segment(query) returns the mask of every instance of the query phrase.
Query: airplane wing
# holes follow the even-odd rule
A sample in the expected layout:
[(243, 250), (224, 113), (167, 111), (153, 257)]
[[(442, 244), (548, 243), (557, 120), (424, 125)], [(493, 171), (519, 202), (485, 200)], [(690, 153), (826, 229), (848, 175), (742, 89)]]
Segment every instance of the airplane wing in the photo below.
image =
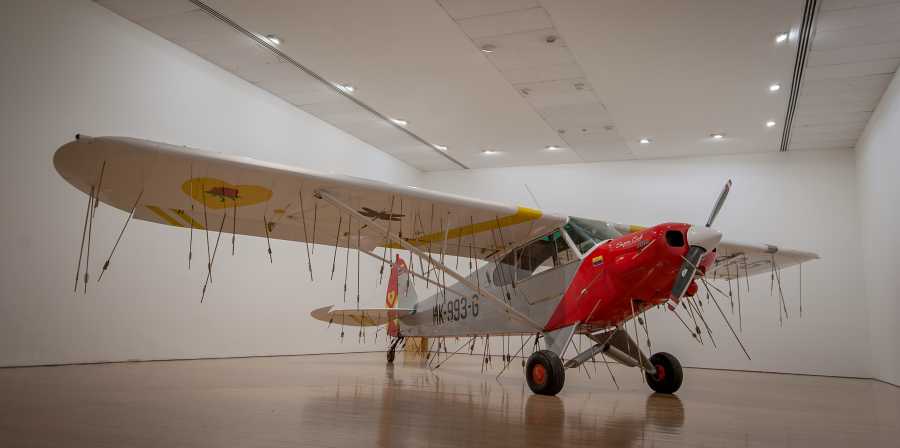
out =
[(809, 252), (787, 249), (783, 249), (773, 245), (757, 245), (723, 241), (718, 246), (716, 260), (706, 276), (710, 278), (718, 278), (730, 280), (739, 277), (744, 277), (786, 268), (819, 258), (817, 254)]
[(336, 308), (332, 305), (313, 310), (310, 314), (314, 318), (325, 322), (353, 326), (378, 326), (386, 324), (391, 320), (406, 316), (414, 313), (415, 309), (381, 308)]
[(327, 174), (257, 160), (133, 138), (76, 136), (75, 140), (60, 147), (54, 155), (54, 166), (63, 178), (86, 194), (98, 187), (100, 201), (127, 212), (135, 207), (135, 218), (187, 229), (192, 228), (319, 244), (358, 247), (366, 250), (393, 245), (382, 230), (377, 230), (316, 196), (318, 192), (325, 192), (389, 229), (417, 247), (428, 252), (484, 259), (497, 251), (523, 243), (564, 223), (567, 217), (524, 207), (516, 207), (406, 186), (399, 186), (345, 175)]

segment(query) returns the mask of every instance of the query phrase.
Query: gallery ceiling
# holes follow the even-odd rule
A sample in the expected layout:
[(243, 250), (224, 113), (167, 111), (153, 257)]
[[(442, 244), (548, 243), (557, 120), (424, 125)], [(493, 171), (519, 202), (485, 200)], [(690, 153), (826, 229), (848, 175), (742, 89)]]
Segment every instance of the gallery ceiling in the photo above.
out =
[[(650, 2), (569, 0), (407, 0), (379, 1), (217, 0), (97, 0), (100, 4), (399, 159), (426, 171), (777, 151), (781, 149), (851, 148), (900, 61), (900, 1), (826, 0), (820, 3), (803, 83), (798, 86), (795, 106), (789, 100), (806, 0)], [(789, 109), (795, 111), (789, 134), (782, 131)]]

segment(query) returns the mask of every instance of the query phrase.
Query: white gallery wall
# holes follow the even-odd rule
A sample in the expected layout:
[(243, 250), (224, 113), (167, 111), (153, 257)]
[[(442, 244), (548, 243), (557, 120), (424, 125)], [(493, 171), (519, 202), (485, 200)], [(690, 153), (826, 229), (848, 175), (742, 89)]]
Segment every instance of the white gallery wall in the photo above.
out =
[[(76, 134), (132, 136), (243, 155), (265, 160), (413, 185), (420, 172), (97, 5), (87, 1), (4, 1), (0, 18), (0, 111), (0, 180), (2, 267), (0, 271), (0, 366), (114, 360), (206, 357), (369, 350), (383, 345), (356, 345), (356, 333), (340, 345), (337, 327), (328, 328), (308, 317), (309, 310), (341, 299), (343, 283), (322, 281), (333, 254), (320, 246), (313, 258), (320, 280), (312, 286), (305, 271), (305, 251), (302, 245), (273, 241), (274, 265), (267, 261), (265, 239), (237, 238), (237, 257), (217, 257), (214, 280), (204, 304), (199, 304), (206, 258), (201, 235), (195, 234), (194, 269), (187, 271), (188, 231), (136, 221), (131, 224), (101, 285), (94, 282), (126, 215), (102, 205), (98, 211), (91, 262), (92, 276), (87, 295), (72, 294), (86, 197), (61, 179), (51, 164), (53, 152)], [(363, 300), (383, 303), (383, 294), (370, 287), (363, 289)], [(364, 259), (364, 276), (378, 270)], [(363, 277), (364, 285), (376, 285), (375, 277)]]
[[(822, 258), (803, 266), (803, 317), (799, 316), (799, 269), (784, 269), (782, 283), (790, 318), (779, 324), (778, 301), (770, 295), (770, 275), (752, 277), (749, 294), (744, 283), (741, 300), (743, 331), (739, 333), (753, 360), (748, 362), (715, 309), (707, 305), (705, 314), (720, 348), (698, 345), (672, 313), (662, 310), (651, 312), (648, 318), (654, 350), (671, 352), (689, 366), (865, 377), (870, 377), (868, 324), (860, 263), (850, 262), (859, 259), (861, 252), (855, 236), (859, 229), (856, 208), (854, 154), (849, 151), (812, 151), (800, 152), (552, 166), (491, 169), (426, 174), (423, 187), (529, 206), (535, 205), (524, 185), (530, 187), (542, 209), (574, 215), (642, 225), (671, 221), (703, 224), (724, 182), (731, 177), (734, 187), (715, 225), (729, 240), (770, 244), (818, 252)], [(732, 315), (730, 302), (723, 302), (727, 317), (738, 327), (737, 302)]]
[(896, 75), (877, 107), (856, 147), (858, 188), (862, 226), (859, 232), (853, 232), (849, 236), (859, 241), (863, 248), (865, 290), (869, 303), (873, 376), (885, 381), (900, 385), (900, 290), (900, 225), (900, 136), (900, 81)]

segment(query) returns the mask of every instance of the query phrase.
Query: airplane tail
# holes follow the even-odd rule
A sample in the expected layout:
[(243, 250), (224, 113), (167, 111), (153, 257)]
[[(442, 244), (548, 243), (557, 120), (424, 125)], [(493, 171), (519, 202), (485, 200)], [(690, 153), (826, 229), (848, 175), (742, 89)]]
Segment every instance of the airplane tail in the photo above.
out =
[[(407, 266), (398, 253), (391, 270), (386, 296), (386, 308), (401, 308), (406, 309), (414, 307), (418, 300), (415, 290), (410, 280), (410, 275)], [(392, 319), (388, 324), (388, 334), (391, 336), (399, 336), (399, 325), (397, 319)]]

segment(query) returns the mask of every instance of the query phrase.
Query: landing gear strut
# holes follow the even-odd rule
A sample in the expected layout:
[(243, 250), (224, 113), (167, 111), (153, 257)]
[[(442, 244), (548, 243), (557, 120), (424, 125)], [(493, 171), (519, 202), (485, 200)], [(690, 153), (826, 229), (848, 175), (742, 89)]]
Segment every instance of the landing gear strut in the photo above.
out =
[(395, 354), (397, 346), (398, 346), (402, 339), (402, 337), (397, 337), (391, 344), (387, 353), (386, 358), (388, 364), (392, 364), (395, 358)]
[(679, 361), (673, 355), (664, 352), (660, 352), (651, 356), (649, 360), (655, 369), (655, 373), (646, 372), (645, 374), (648, 386), (653, 390), (660, 393), (671, 394), (675, 392), (680, 388), (683, 378), (682, 368)]
[(543, 350), (533, 353), (528, 359), (525, 370), (527, 382), (531, 390), (536, 394), (553, 396), (560, 392), (564, 386), (565, 378), (565, 369), (558, 355), (551, 351), (547, 350)]

